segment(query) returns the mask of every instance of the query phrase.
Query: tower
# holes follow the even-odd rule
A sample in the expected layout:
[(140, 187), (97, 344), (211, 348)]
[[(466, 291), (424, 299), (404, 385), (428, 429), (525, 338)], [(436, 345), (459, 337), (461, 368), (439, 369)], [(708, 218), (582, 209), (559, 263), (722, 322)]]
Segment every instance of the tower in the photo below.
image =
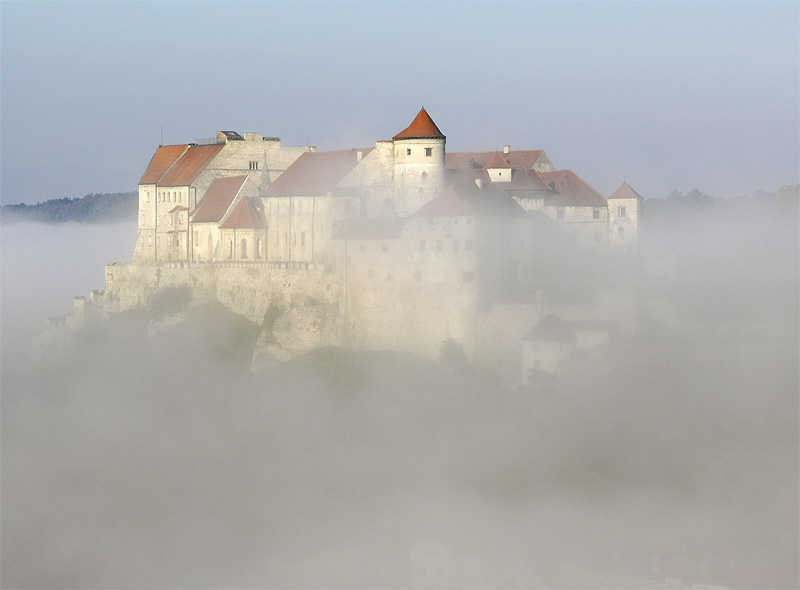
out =
[(395, 205), (397, 213), (401, 216), (409, 216), (445, 189), (445, 145), (446, 139), (423, 107), (409, 126), (392, 138), (394, 143), (394, 165)]

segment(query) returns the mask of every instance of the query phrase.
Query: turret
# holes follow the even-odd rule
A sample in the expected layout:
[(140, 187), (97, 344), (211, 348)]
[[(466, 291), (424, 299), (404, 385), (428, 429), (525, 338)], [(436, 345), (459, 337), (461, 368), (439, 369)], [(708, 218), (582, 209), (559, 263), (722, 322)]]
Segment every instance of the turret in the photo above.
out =
[(408, 216), (424, 205), (445, 189), (445, 145), (446, 139), (423, 107), (409, 126), (392, 138), (394, 143), (394, 174), (396, 211), (401, 216)]
[(623, 183), (608, 199), (609, 237), (609, 245), (612, 251), (631, 254), (636, 253), (638, 246), (639, 217), (642, 209), (643, 197), (626, 182)]

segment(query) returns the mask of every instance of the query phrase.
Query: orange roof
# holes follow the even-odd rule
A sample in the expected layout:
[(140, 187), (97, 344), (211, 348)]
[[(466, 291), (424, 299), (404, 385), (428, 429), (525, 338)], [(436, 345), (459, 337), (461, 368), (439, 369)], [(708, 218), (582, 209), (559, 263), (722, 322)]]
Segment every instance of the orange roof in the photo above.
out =
[(547, 200), (546, 204), (557, 206), (587, 206), (602, 207), (607, 204), (603, 196), (571, 170), (558, 170), (549, 172), (538, 172), (539, 176), (549, 185), (559, 193)]
[[(265, 196), (304, 196), (325, 195), (332, 192), (336, 185), (359, 163), (356, 149), (329, 152), (305, 152), (281, 174), (265, 191)], [(359, 150), (364, 155), (370, 152), (372, 148)]]
[(489, 169), (511, 169), (511, 165), (501, 156), (499, 152), (495, 152), (490, 158), (484, 167), (484, 168)]
[(445, 137), (441, 132), (423, 107), (409, 126), (392, 138), (393, 140), (430, 138), (445, 139)]
[(219, 222), (223, 217), (248, 177), (246, 175), (233, 177), (219, 178), (213, 181), (205, 193), (197, 207), (192, 218), (192, 222)]
[(264, 228), (266, 224), (257, 203), (257, 198), (252, 198), (244, 197), (239, 202), (224, 222), (220, 224), (220, 228), (233, 228), (237, 229), (258, 228)]
[[(446, 168), (451, 169), (467, 166), (479, 168), (486, 167), (491, 158), (499, 152), (448, 152), (446, 155)], [(532, 169), (543, 150), (528, 150), (512, 151), (508, 154), (500, 154), (503, 159), (514, 169)]]
[(159, 182), (160, 186), (174, 187), (181, 186), (189, 186), (194, 179), (223, 148), (225, 144), (214, 144), (212, 145), (192, 145), (168, 171)]
[(643, 199), (643, 197), (630, 186), (627, 182), (623, 182), (623, 183), (613, 194), (608, 197), (608, 199)]
[(514, 171), (511, 182), (498, 185), (502, 190), (521, 191), (551, 191), (550, 187), (546, 184), (538, 172), (532, 169), (519, 169)]
[(526, 211), (511, 197), (502, 192), (490, 183), (485, 183), (481, 189), (472, 181), (466, 180), (462, 182), (455, 182), (412, 215), (414, 217), (515, 217), (527, 215)]
[(155, 184), (180, 157), (189, 146), (187, 143), (181, 145), (159, 146), (152, 158), (145, 172), (139, 182), (139, 184)]

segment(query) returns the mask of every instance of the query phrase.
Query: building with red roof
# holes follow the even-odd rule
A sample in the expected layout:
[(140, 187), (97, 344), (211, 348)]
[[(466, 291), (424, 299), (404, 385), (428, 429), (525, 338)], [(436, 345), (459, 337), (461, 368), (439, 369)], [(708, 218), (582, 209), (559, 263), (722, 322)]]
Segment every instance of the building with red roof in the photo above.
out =
[(423, 107), (407, 126), (387, 140), (376, 141), (374, 146), (319, 152), (310, 146), (284, 147), (278, 138), (221, 130), (213, 140), (158, 147), (140, 180), (139, 232), (132, 270), (109, 266), (109, 287), (121, 308), (147, 301), (148, 282), (136, 283), (136, 265), (170, 265), (169, 280), (198, 285), (236, 311), (262, 320), (266, 311), (277, 306), (286, 311), (284, 351), (300, 352), (325, 343), (363, 348), (401, 349), (436, 359), (443, 340), (459, 342), (470, 359), (519, 365), (521, 341), (535, 347), (550, 324), (568, 327), (570, 347), (580, 326), (570, 322), (597, 316), (591, 302), (579, 310), (560, 306), (565, 321), (548, 319), (531, 332), (529, 328), (542, 318), (545, 294), (564, 281), (564, 268), (577, 268), (572, 250), (634, 252), (642, 197), (625, 182), (607, 199), (571, 169), (557, 169), (543, 150), (513, 150), (507, 145), (498, 150), (446, 153), (446, 137)]

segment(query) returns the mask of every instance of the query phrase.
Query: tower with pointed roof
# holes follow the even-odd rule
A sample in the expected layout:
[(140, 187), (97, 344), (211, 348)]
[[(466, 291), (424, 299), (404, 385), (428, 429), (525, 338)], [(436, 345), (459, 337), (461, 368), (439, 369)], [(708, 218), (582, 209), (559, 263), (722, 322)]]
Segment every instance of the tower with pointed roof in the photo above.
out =
[(625, 181), (617, 190), (608, 197), (608, 216), (609, 222), (608, 227), (609, 247), (612, 252), (634, 254), (638, 248), (638, 235), (639, 217), (642, 207), (643, 197)]
[(423, 107), (409, 126), (392, 138), (394, 145), (394, 166), (395, 206), (397, 214), (404, 217), (413, 213), (443, 191), (446, 185), (445, 137)]

